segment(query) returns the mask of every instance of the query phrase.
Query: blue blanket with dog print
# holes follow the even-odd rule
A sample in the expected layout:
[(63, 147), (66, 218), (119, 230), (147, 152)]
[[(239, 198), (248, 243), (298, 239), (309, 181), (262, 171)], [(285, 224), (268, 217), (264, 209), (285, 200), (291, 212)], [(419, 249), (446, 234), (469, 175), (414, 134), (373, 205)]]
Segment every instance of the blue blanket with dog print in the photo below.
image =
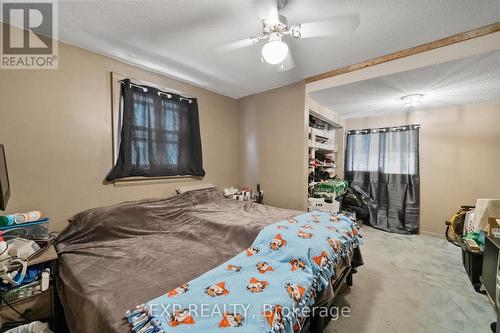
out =
[(268, 226), (261, 231), (250, 248), (218, 267), (146, 303), (127, 313), (127, 319), (131, 326), (132, 332), (141, 333), (162, 332), (166, 333), (213, 332), (283, 332), (290, 333), (299, 330), (314, 303), (316, 294), (327, 287), (335, 273), (335, 266), (341, 260), (348, 260), (352, 254), (353, 248), (360, 244), (358, 230), (354, 222), (344, 215), (314, 212), (300, 215)]

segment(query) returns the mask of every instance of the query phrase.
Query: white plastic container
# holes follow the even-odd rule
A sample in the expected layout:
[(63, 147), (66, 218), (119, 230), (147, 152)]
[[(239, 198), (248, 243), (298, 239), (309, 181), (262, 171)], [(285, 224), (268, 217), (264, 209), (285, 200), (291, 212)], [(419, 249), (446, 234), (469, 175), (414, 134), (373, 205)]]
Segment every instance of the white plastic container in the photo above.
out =
[(311, 211), (318, 211), (327, 212), (338, 213), (340, 208), (340, 203), (334, 199), (332, 203), (327, 203), (324, 198), (309, 198), (308, 201), (308, 210)]

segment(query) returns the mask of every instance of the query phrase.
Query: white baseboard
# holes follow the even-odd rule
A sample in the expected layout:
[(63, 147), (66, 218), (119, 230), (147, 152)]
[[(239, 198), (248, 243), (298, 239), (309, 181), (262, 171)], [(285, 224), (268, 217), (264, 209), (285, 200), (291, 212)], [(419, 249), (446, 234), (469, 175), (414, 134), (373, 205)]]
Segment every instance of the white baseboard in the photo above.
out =
[(442, 234), (437, 233), (433, 232), (424, 231), (420, 231), (419, 233), (420, 235), (429, 236), (431, 237), (445, 239), (444, 233)]

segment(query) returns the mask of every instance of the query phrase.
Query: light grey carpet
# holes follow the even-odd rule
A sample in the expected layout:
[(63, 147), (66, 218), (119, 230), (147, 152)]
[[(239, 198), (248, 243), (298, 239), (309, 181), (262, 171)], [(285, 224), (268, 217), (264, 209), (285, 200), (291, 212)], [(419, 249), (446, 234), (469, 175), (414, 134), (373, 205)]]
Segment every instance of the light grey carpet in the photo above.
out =
[(358, 273), (354, 275), (354, 285), (352, 289), (345, 288), (337, 297), (337, 306), (350, 306), (350, 317), (343, 317), (329, 323), (325, 333), (358, 333), (423, 332), (427, 333), (440, 332), (464, 332), (469, 333), (490, 332), (489, 323), (495, 320), (495, 314), (486, 296), (475, 292), (462, 265), (460, 249), (450, 244), (446, 240), (417, 235), (407, 236), (388, 233), (367, 227), (363, 227), (362, 232), (364, 239), (362, 250), (365, 265), (358, 269)]

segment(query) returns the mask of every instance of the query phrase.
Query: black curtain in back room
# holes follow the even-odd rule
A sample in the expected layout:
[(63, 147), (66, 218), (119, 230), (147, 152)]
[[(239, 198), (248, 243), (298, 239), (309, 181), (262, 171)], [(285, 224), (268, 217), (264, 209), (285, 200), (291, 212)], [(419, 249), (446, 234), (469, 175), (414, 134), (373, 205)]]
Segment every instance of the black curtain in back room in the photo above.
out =
[(420, 182), (419, 175), (419, 124), (407, 126), (348, 131), (347, 136), (345, 167), (345, 176), (350, 185), (360, 192), (370, 211), (370, 224), (376, 228), (391, 232), (405, 234), (419, 233), (419, 208), (420, 204), (419, 189)]

